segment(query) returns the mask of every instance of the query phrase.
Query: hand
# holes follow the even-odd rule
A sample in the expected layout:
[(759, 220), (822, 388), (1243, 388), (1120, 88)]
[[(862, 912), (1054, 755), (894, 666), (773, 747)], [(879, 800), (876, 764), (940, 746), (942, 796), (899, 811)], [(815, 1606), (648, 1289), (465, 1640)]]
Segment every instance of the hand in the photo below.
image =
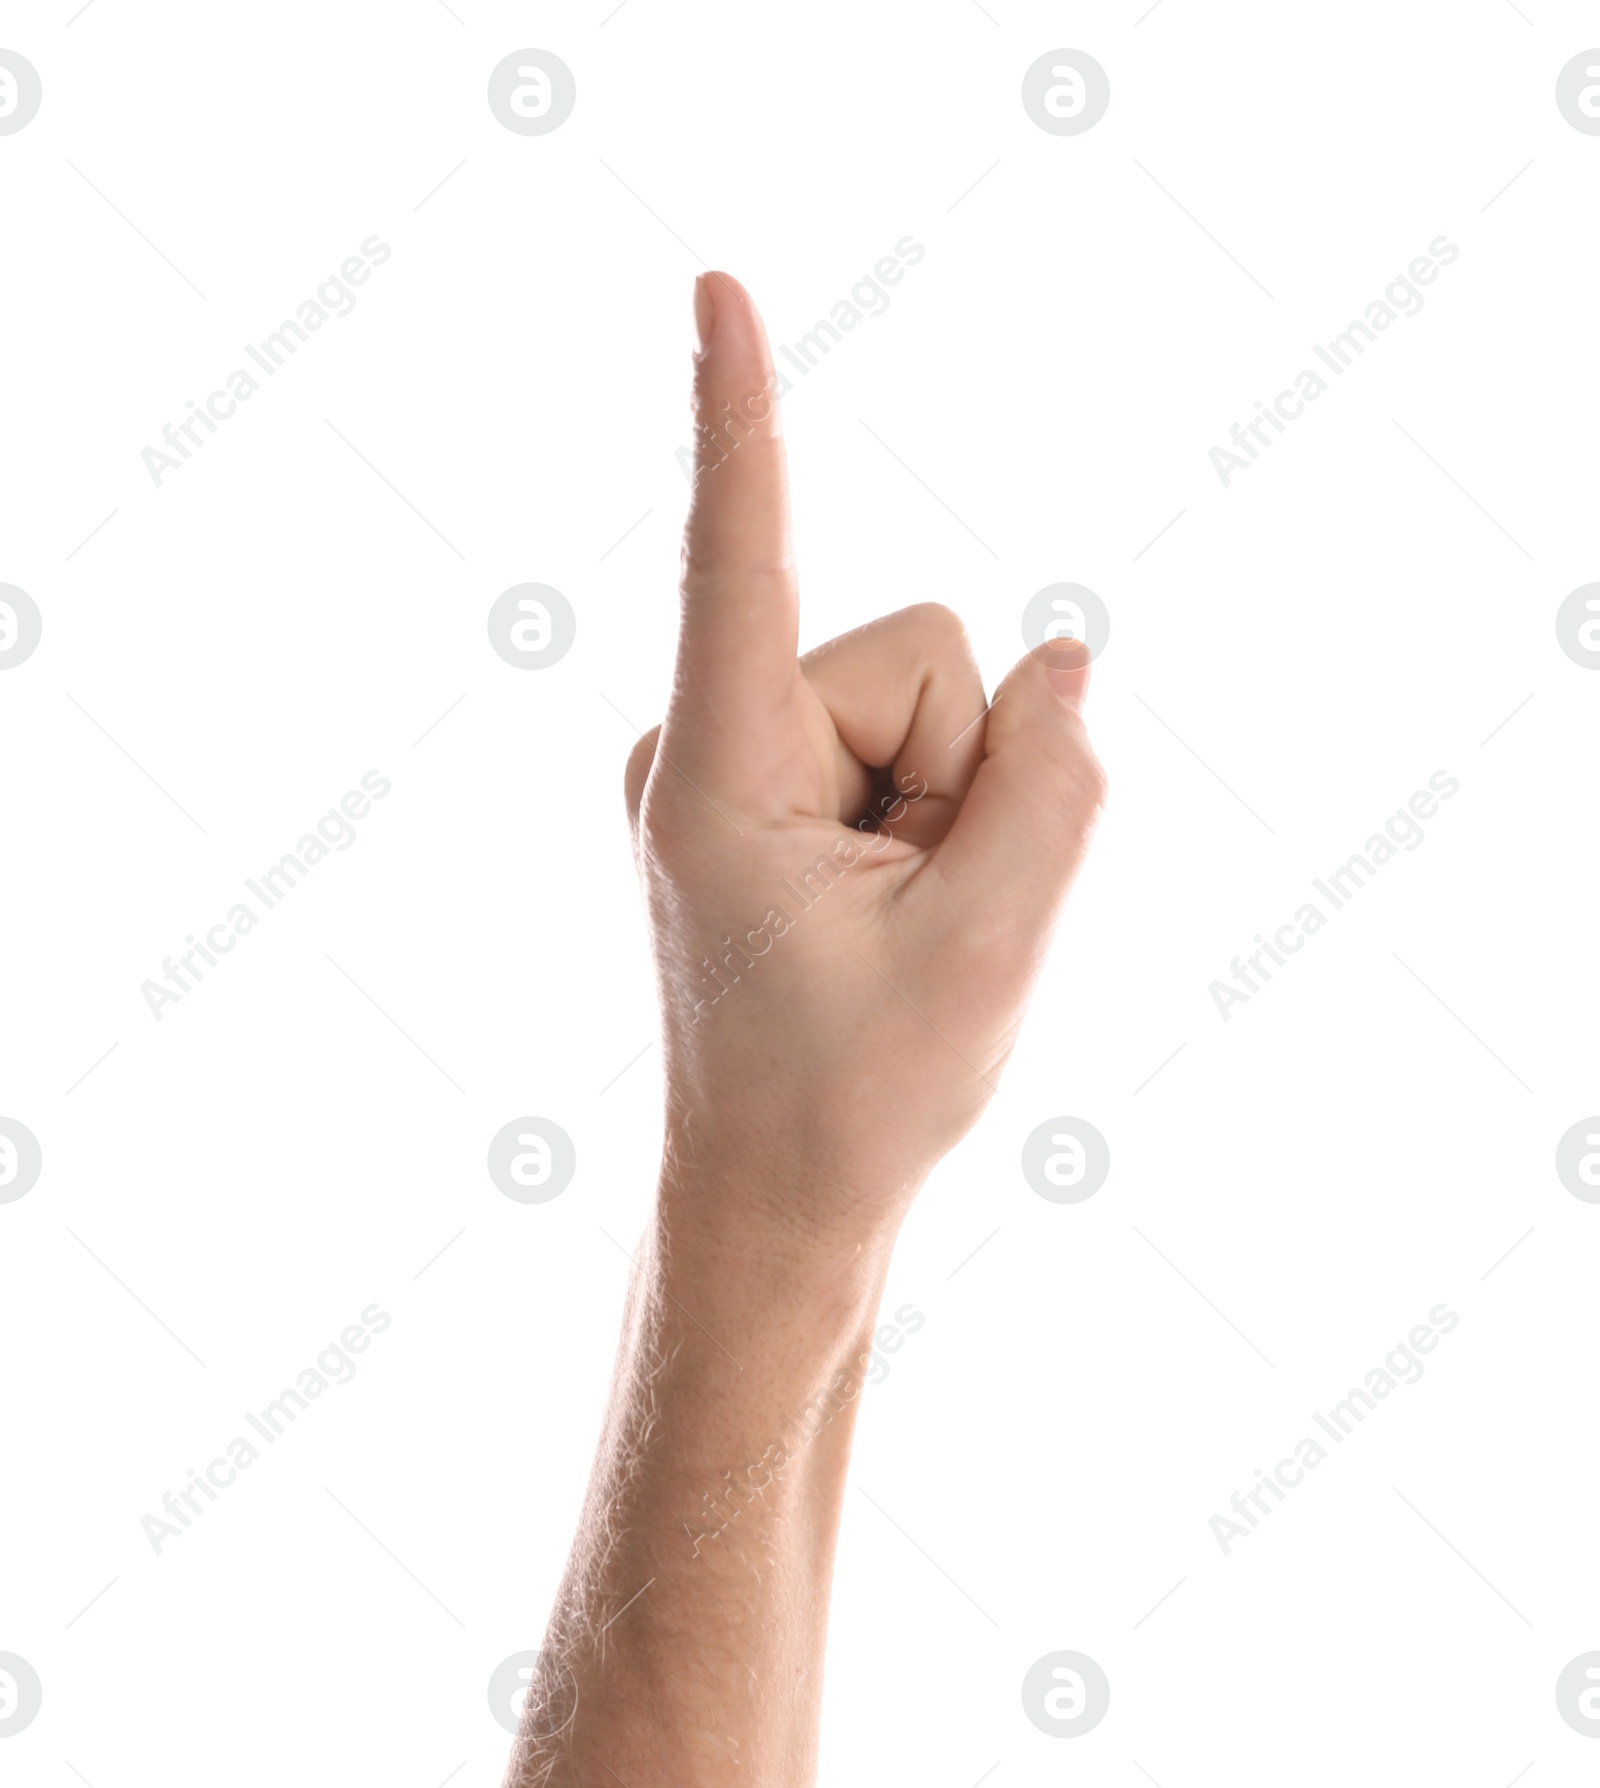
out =
[(926, 1172), (975, 1122), (1011, 1049), (1054, 924), (1104, 798), (1104, 778), (1081, 721), (1089, 654), (1078, 641), (1054, 641), (1016, 664), (989, 705), (959, 619), (936, 603), (905, 608), (798, 657), (798, 597), (774, 367), (750, 297), (727, 275), (707, 274), (696, 285), (697, 478), (683, 557), (682, 619), (673, 692), (664, 725), (640, 738), (625, 783), (660, 983), (668, 1106), (664, 1196), (682, 1190), (672, 1227), (698, 1226), (757, 1249), (867, 1247), (892, 1235)]

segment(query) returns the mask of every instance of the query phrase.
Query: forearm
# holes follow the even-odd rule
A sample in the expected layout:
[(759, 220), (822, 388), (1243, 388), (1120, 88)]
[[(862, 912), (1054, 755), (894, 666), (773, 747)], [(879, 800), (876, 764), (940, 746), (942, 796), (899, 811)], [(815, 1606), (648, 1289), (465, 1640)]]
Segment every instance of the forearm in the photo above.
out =
[(640, 1248), (605, 1426), (579, 1531), (528, 1700), (508, 1783), (516, 1788), (695, 1783), (696, 1788), (783, 1788), (813, 1780), (829, 1585), (853, 1428), (889, 1246), (883, 1237), (824, 1252), (799, 1233), (721, 1219), (727, 1175), (712, 1183), (675, 1176), (664, 1180), (653, 1225)]

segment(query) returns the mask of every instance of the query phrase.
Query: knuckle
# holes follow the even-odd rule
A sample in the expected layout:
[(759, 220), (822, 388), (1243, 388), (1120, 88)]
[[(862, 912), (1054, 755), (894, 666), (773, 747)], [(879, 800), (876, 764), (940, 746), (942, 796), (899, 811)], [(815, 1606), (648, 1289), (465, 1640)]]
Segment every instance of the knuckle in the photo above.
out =
[(1080, 726), (1058, 732), (1049, 753), (1058, 798), (1065, 809), (1091, 820), (1104, 808), (1109, 796), (1109, 779), (1106, 769), (1090, 745), (1084, 732)]
[(941, 644), (955, 643), (966, 644), (966, 630), (961, 617), (947, 605), (936, 601), (927, 601), (910, 606), (900, 613), (921, 633)]
[(1106, 806), (1110, 792), (1110, 780), (1104, 765), (1095, 753), (1085, 745), (1079, 772), (1085, 805), (1096, 814)]
[(795, 587), (797, 575), (794, 556), (786, 554), (767, 555), (758, 559), (733, 559), (709, 546), (685, 544), (680, 560), (679, 594), (684, 607), (690, 610), (777, 601), (786, 598)]
[(646, 783), (655, 757), (657, 743), (661, 728), (657, 726), (642, 734), (631, 749), (627, 758), (624, 775), (624, 794), (629, 813), (635, 816), (639, 813)]

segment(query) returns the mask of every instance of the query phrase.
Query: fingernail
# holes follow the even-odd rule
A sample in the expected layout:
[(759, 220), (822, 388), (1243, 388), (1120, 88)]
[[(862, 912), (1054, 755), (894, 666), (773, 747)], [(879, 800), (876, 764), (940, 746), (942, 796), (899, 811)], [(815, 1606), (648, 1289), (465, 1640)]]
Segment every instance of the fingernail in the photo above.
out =
[(694, 288), (694, 308), (699, 350), (704, 353), (709, 345), (715, 318), (715, 311), (708, 285), (708, 275), (697, 276)]
[(1084, 641), (1063, 636), (1045, 642), (1042, 655), (1051, 685), (1058, 695), (1072, 701), (1081, 701), (1086, 685), (1086, 673), (1092, 655)]

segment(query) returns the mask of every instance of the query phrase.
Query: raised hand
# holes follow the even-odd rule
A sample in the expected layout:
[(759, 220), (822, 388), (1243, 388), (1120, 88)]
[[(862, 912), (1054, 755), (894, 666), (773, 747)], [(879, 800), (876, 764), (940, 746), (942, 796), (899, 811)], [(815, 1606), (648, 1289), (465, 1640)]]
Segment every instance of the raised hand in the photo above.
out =
[[(673, 694), (664, 726), (642, 738), (627, 768), (627, 794), (653, 928), (666, 1038), (669, 1160), (707, 1170), (758, 1159), (786, 1224), (816, 1222), (820, 1237), (894, 1219), (922, 1176), (976, 1119), (1013, 1044), (1029, 990), (1104, 796), (1104, 780), (1082, 725), (1088, 653), (1077, 641), (1055, 641), (1015, 665), (990, 705), (959, 619), (938, 604), (906, 607), (798, 657), (799, 580), (793, 550), (775, 375), (761, 322), (746, 292), (726, 274), (708, 273), (695, 288), (701, 348), (696, 360), (697, 480), (684, 548), (681, 629)], [(764, 1194), (740, 1192), (756, 1220)]]

